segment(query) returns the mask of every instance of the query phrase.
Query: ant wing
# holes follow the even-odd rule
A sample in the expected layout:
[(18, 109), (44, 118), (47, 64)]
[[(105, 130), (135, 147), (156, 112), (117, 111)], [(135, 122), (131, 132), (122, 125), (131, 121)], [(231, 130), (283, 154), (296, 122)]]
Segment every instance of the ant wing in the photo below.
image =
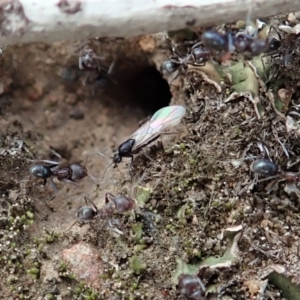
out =
[(161, 109), (156, 112), (149, 121), (148, 121), (135, 132), (130, 138), (135, 140), (135, 143), (131, 151), (135, 151), (150, 143), (159, 137), (162, 132), (180, 123), (181, 119), (185, 116), (186, 111), (185, 107), (177, 105), (166, 107)]

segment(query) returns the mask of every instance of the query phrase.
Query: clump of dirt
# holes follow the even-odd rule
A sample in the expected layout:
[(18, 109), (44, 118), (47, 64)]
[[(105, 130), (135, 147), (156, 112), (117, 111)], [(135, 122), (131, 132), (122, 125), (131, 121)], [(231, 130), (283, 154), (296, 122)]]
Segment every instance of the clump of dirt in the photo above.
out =
[[(295, 61), (299, 57), (297, 51), (291, 52), (286, 44), (276, 52), (276, 56), (267, 55), (269, 66), (262, 68), (261, 59), (238, 62), (239, 56), (230, 58), (233, 63), (208, 63), (204, 66), (188, 66), (170, 86), (158, 70), (162, 62), (168, 58), (166, 34), (159, 34), (131, 39), (97, 39), (90, 41), (56, 43), (52, 45), (34, 44), (6, 48), (1, 57), (2, 64), (0, 110), (2, 114), (0, 144), (0, 183), (1, 197), (0, 220), (0, 257), (3, 267), (0, 273), (0, 283), (4, 298), (31, 299), (185, 299), (176, 288), (179, 274), (187, 274), (200, 277), (206, 287), (207, 299), (214, 299), (218, 296), (228, 299), (294, 299), (281, 285), (277, 275), (281, 274), (295, 295), (299, 283), (298, 238), (300, 229), (299, 212), (299, 144), (297, 70), (277, 62), (287, 54)], [(138, 128), (139, 121), (170, 103), (183, 104), (188, 111), (181, 125), (173, 129), (177, 134), (161, 136), (162, 143), (152, 144), (141, 154), (135, 156), (131, 177), (128, 168), (130, 161), (125, 158), (118, 168), (107, 167), (111, 162), (110, 154)], [(90, 174), (75, 185), (54, 179), (58, 192), (54, 191), (48, 179), (46, 187), (28, 171), (39, 160), (58, 160), (54, 153), (60, 153), (62, 167), (75, 162), (85, 166)], [(91, 199), (98, 209), (104, 206), (106, 193), (123, 194), (136, 200), (138, 209), (112, 218), (99, 218), (88, 224), (75, 223), (78, 209), (83, 206), (85, 196)], [(256, 177), (250, 163), (264, 157), (279, 166), (278, 174), (271, 178)], [(99, 66), (96, 70), (79, 70), (78, 59), (86, 45), (97, 54)], [(268, 20), (277, 25), (286, 20), (286, 15)], [(180, 42), (187, 52), (189, 47)]]

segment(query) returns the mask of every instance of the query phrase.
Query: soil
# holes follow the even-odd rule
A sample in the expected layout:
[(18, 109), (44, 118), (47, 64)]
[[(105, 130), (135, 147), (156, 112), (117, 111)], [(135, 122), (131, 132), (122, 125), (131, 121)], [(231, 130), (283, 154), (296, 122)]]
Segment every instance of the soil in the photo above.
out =
[[(299, 276), (300, 193), (298, 189), (300, 148), (298, 119), (299, 99), (299, 68), (282, 66), (276, 59), (271, 60), (272, 76), (268, 83), (261, 78), (252, 76), (258, 91), (252, 96), (237, 90), (229, 79), (218, 75), (217, 65), (213, 64), (214, 72), (206, 67), (191, 67), (169, 85), (159, 71), (160, 64), (171, 55), (165, 33), (128, 39), (95, 39), (91, 41), (72, 41), (56, 43), (52, 45), (34, 44), (9, 47), (2, 50), (0, 79), (1, 83), (0, 108), (0, 187), (1, 195), (0, 218), (0, 288), (4, 299), (186, 299), (177, 288), (179, 274), (198, 275), (206, 287), (207, 295), (194, 299), (246, 299), (300, 299)], [(129, 173), (130, 158), (124, 158), (117, 168), (110, 166), (112, 153), (138, 128), (140, 121), (169, 104), (185, 105), (187, 113), (181, 124), (172, 129), (172, 134), (165, 135), (134, 157), (133, 168)], [(122, 194), (135, 199), (138, 208), (132, 212), (99, 218), (89, 223), (75, 222), (78, 210), (85, 205), (85, 197), (89, 197), (98, 208), (105, 206), (105, 193)], [(62, 168), (76, 162), (86, 167), (90, 175), (74, 184), (58, 181), (55, 177), (56, 192), (49, 179), (45, 186), (29, 172), (31, 166), (37, 164), (39, 160), (59, 161)], [(77, 68), (81, 47), (90, 46), (101, 58), (102, 75)], [(261, 157), (273, 162), (280, 168), (277, 176), (263, 180), (251, 170), (251, 163)], [(277, 59), (287, 54), (295, 63), (299, 60), (297, 51), (291, 53), (285, 44)], [(113, 61), (114, 66), (110, 75), (105, 73)], [(282, 288), (282, 275), (289, 291)], [(278, 22), (287, 16), (281, 16), (272, 20)], [(228, 97), (235, 92), (240, 93), (232, 99)]]

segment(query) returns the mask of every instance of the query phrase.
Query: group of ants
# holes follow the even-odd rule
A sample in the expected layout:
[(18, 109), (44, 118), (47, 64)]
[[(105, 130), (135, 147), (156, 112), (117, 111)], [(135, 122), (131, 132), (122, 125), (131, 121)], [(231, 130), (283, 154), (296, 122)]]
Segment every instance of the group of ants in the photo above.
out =
[[(178, 76), (186, 71), (189, 65), (196, 66), (203, 66), (217, 53), (224, 55), (231, 54), (236, 51), (246, 53), (252, 56), (257, 56), (262, 54), (276, 59), (280, 58), (281, 64), (286, 64), (291, 54), (287, 49), (287, 45), (300, 45), (300, 33), (288, 33), (284, 38), (276, 28), (271, 26), (269, 34), (266, 38), (259, 38), (259, 28), (251, 32), (247, 29), (231, 30), (227, 32), (222, 32), (215, 30), (206, 30), (202, 33), (200, 41), (196, 41), (185, 56), (182, 56), (175, 47), (172, 48), (173, 54), (168, 60), (163, 62), (161, 66), (161, 72), (165, 75), (170, 75), (177, 72), (172, 81)], [(133, 156), (139, 153), (141, 149), (148, 145), (160, 137), (166, 127), (170, 127), (179, 123), (174, 118), (182, 119), (185, 113), (185, 108), (178, 106), (173, 106), (175, 114), (166, 121), (160, 119), (162, 127), (152, 134), (147, 131), (151, 126), (151, 119), (147, 121), (127, 140), (120, 145), (117, 152), (112, 159), (112, 164), (116, 165), (121, 162), (123, 157), (127, 157), (131, 158), (131, 166), (133, 162)], [(87, 205), (80, 208), (77, 214), (77, 220), (72, 226), (78, 221), (88, 222), (98, 218), (108, 218), (117, 213), (122, 214), (137, 208), (135, 201), (131, 198), (121, 195), (115, 196), (110, 193), (106, 193), (105, 198), (105, 205), (99, 210), (92, 200), (86, 196), (84, 198)], [(74, 184), (88, 175), (87, 168), (76, 163), (71, 164), (66, 167), (61, 167), (58, 162), (47, 160), (41, 160), (30, 168), (30, 174), (44, 180), (44, 186), (49, 178), (53, 187), (57, 191), (56, 187), (53, 181), (54, 176), (58, 181), (67, 182)], [(289, 181), (298, 181), (300, 178), (300, 173), (289, 172), (281, 170), (276, 164), (269, 159), (261, 158), (256, 160), (251, 164), (250, 168), (255, 175), (265, 177), (261, 181), (267, 180), (273, 178), (278, 178)], [(181, 294), (189, 299), (196, 300), (200, 300), (205, 299), (205, 287), (199, 276), (194, 276), (185, 274), (181, 274), (178, 278), (178, 288)], [(92, 49), (86, 48), (79, 58), (79, 69), (87, 71), (95, 71), (99, 73), (99, 77), (105, 73), (99, 63), (99, 58)], [(158, 111), (155, 115), (160, 111), (164, 114), (171, 106)], [(275, 30), (277, 37), (270, 33)], [(88, 202), (92, 205), (88, 207)], [(179, 112), (175, 110), (179, 108)], [(168, 121), (168, 125), (164, 126)]]

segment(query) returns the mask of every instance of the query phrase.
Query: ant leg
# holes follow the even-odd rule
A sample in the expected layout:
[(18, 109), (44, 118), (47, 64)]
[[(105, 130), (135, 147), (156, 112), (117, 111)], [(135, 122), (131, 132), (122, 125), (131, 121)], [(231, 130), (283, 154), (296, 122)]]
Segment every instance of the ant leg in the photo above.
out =
[(49, 203), (50, 202), (55, 198), (56, 198), (57, 195), (55, 195), (51, 197), (47, 202)]
[(63, 182), (70, 183), (76, 186), (77, 187), (79, 187), (79, 185), (75, 182), (73, 180), (67, 179), (62, 179), (59, 181)]
[(131, 160), (129, 167), (130, 165), (130, 169), (133, 168), (133, 162), (134, 158), (133, 155), (128, 156), (132, 159)]
[(113, 61), (110, 65), (107, 71), (108, 76), (110, 74), (111, 74), (113, 69), (115, 65), (115, 61)]
[(176, 47), (172, 47), (172, 51), (180, 58), (182, 59), (183, 58), (179, 52), (178, 52)]
[(134, 178), (132, 177), (134, 177), (132, 172), (133, 166), (133, 155), (130, 156), (131, 160), (131, 161), (129, 165), (129, 172), (132, 179)]
[(98, 212), (98, 209), (94, 202), (87, 196), (84, 196), (85, 201), (88, 206), (88, 201), (93, 205), (94, 209)]
[(48, 160), (28, 160), (29, 162), (42, 163), (48, 164), (48, 167), (52, 168), (58, 166), (59, 164), (59, 162)]
[(106, 204), (110, 202), (111, 201), (113, 200), (109, 199), (109, 197), (114, 198), (116, 197), (114, 195), (110, 193), (106, 193), (105, 196), (105, 202)]
[(182, 72), (182, 68), (180, 66), (179, 69), (178, 68), (176, 75), (167, 83), (171, 84), (174, 80), (178, 78), (178, 77), (181, 73)]
[(143, 155), (152, 162), (154, 162), (156, 161), (152, 159), (147, 153), (143, 151)]
[(282, 38), (282, 37), (280, 33), (277, 28), (273, 25), (271, 25), (269, 29), (269, 35), (272, 29), (273, 30), (274, 30), (278, 36), (278, 37), (281, 42)]
[(198, 42), (191, 47), (191, 50), (201, 45), (202, 44), (204, 43), (201, 41), (199, 42)]
[[(56, 194), (58, 193), (58, 190), (52, 178), (50, 178), (51, 185), (53, 189)], [(44, 180), (46, 180), (45, 178)]]
[(49, 146), (51, 153), (60, 159), (62, 158), (61, 155), (50, 146)]
[(114, 220), (114, 223), (120, 226), (121, 225), (119, 221), (115, 219), (108, 219), (107, 222), (108, 225), (112, 232), (114, 232), (118, 234), (119, 235), (123, 235), (124, 233), (113, 225), (112, 222)]
[(78, 220), (76, 220), (69, 228), (67, 231), (71, 230), (71, 229), (74, 225), (78, 223)]
[(98, 228), (97, 230), (92, 224), (92, 222), (89, 222), (89, 225), (94, 231), (98, 232)]

